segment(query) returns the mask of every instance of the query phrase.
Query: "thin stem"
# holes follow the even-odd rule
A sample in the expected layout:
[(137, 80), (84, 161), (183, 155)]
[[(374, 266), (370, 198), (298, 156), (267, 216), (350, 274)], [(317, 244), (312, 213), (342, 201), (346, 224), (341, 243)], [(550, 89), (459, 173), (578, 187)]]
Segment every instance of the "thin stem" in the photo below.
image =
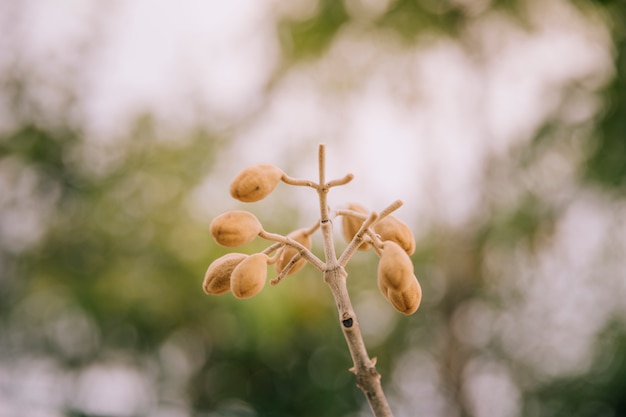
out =
[(307, 236), (311, 236), (320, 226), (320, 222), (318, 221), (308, 229), (304, 232)]
[(374, 250), (377, 254), (380, 257), (382, 253), (381, 249), (382, 247), (382, 241), (377, 234), (376, 234), (370, 229), (369, 228), (366, 232), (369, 237), (371, 240), (372, 246)]
[[(317, 188), (319, 198), (320, 210), (320, 221), (323, 226), (325, 223), (329, 222), (328, 212), (327, 197), (328, 192), (329, 188), (325, 182), (325, 145), (320, 143), (319, 148), (318, 158), (319, 174), (319, 185)], [(324, 232), (324, 228), (322, 226), (322, 232)], [(327, 262), (329, 259), (327, 256)]]
[(372, 212), (363, 223), (349, 244), (341, 255), (338, 261), (340, 266), (345, 267), (349, 260), (359, 247), (362, 243), (370, 225), (374, 223), (379, 217), (376, 212)]
[[(374, 225), (385, 217), (389, 215), (403, 205), (403, 202), (400, 200), (396, 200), (380, 212), (377, 219), (372, 225)], [(342, 216), (346, 215), (364, 220), (368, 218), (368, 214), (347, 209), (339, 209), (335, 211), (335, 215)]]
[(311, 187), (316, 189), (319, 187), (316, 183), (309, 180), (293, 178), (287, 175), (288, 174), (283, 174), (281, 178), (282, 181), (290, 185), (299, 186), (306, 186)]
[(327, 183), (327, 187), (330, 188), (337, 186), (344, 185), (350, 182), (354, 177), (355, 176), (352, 173), (346, 174), (343, 178), (330, 181)]
[[(373, 412), (376, 417), (392, 417), (391, 411), (380, 382), (380, 376), (375, 367), (375, 360), (370, 359), (367, 353), (356, 315), (352, 307), (346, 284), (347, 273), (336, 256), (334, 246), (332, 231), (332, 223), (329, 217), (329, 212), (327, 202), (327, 195), (330, 187), (347, 183), (353, 178), (352, 174), (347, 174), (344, 178), (326, 183), (325, 178), (325, 145), (319, 144), (319, 185), (317, 189), (320, 207), (320, 221), (326, 262), (324, 271), (324, 281), (329, 285), (338, 310), (340, 325), (347, 343), (354, 365), (352, 369), (356, 376), (356, 384), (363, 392)], [(363, 234), (378, 217), (377, 213), (372, 213), (359, 230), (357, 239), (363, 239)], [(346, 264), (349, 256), (344, 250), (343, 260)]]
[(380, 381), (381, 377), (375, 367), (375, 359), (370, 359), (365, 346), (357, 317), (352, 307), (346, 284), (347, 274), (341, 266), (324, 272), (324, 280), (329, 285), (337, 306), (340, 321), (340, 325), (347, 343), (354, 366), (350, 369), (356, 376), (356, 384), (363, 392), (366, 397), (375, 417), (392, 417), (392, 413), (386, 398)]
[(262, 251), (261, 253), (268, 255), (270, 254), (284, 245), (284, 244), (280, 242), (276, 242)]
[(325, 183), (325, 144), (321, 144), (319, 145), (318, 154), (318, 167), (319, 179), (319, 183), (322, 187)]
[(402, 206), (403, 202), (400, 200), (396, 200), (380, 212), (379, 219), (379, 220), (385, 217)]
[(277, 234), (271, 233), (263, 230), (259, 233), (259, 237), (268, 240), (282, 243), (293, 247), (299, 250), (299, 253), (314, 266), (319, 270), (322, 271), (326, 270), (326, 265), (316, 256), (307, 248), (298, 242), (288, 237)]
[(271, 280), (270, 283), (272, 285), (276, 285), (282, 281), (287, 275), (295, 265), (302, 257), (303, 256), (299, 253), (295, 254), (290, 261), (277, 276), (277, 277)]
[(362, 219), (365, 219), (360, 228), (342, 254), (339, 259), (339, 265), (344, 267), (363, 241), (366, 234), (372, 241), (372, 245), (376, 253), (380, 256), (381, 252), (380, 251), (381, 242), (377, 235), (370, 229), (383, 218), (402, 206), (403, 202), (400, 200), (396, 200), (384, 209), (378, 216), (371, 217), (377, 213), (373, 212), (369, 215), (351, 210), (338, 210), (334, 213), (338, 215), (346, 215)]

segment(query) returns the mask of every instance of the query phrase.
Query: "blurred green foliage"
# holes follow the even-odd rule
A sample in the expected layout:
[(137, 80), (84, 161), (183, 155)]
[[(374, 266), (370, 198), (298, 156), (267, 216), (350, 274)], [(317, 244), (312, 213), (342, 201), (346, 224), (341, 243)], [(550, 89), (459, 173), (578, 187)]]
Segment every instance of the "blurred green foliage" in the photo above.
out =
[(587, 176), (595, 182), (610, 188), (623, 194), (626, 190), (626, 165), (623, 160), (626, 153), (626, 6), (621, 2), (612, 1), (606, 4), (606, 11), (611, 17), (615, 51), (615, 76), (612, 83), (606, 88), (604, 100), (605, 104), (604, 113), (598, 123), (596, 136), (588, 159), (587, 170)]
[[(200, 289), (202, 275), (211, 261), (226, 252), (212, 241), (207, 231), (209, 219), (197, 219), (191, 211), (189, 199), (206, 176), (214, 175), (215, 159), (230, 137), (200, 128), (171, 139), (160, 138), (158, 123), (148, 115), (139, 119), (129, 136), (108, 144), (88, 143), (79, 125), (66, 122), (54, 127), (32, 118), (16, 103), (11, 116), (20, 123), (0, 137), (0, 164), (4, 174), (31, 178), (33, 186), (22, 191), (38, 205), (41, 199), (45, 226), (42, 237), (31, 247), (17, 251), (8, 240), (0, 242), (0, 361), (24, 357), (49, 357), (62, 369), (76, 370), (122, 354), (135, 366), (145, 369), (161, 392), (176, 380), (167, 364), (175, 361), (174, 369), (190, 368), (175, 392), (157, 401), (191, 407), (190, 415), (300, 417), (356, 415), (365, 403), (348, 370), (351, 363), (337, 320), (332, 298), (311, 266), (251, 300), (234, 300), (230, 295), (207, 298)], [(419, 243), (414, 259), (417, 274), (424, 277), (424, 305), (415, 316), (391, 322), (388, 336), (370, 349), (387, 384), (403, 355), (418, 347), (442, 362), (442, 383), (458, 403), (459, 415), (470, 415), (460, 393), (460, 373), (475, 349), (462, 344), (449, 330), (460, 308), (474, 301), (497, 308), (500, 301), (484, 273), (492, 251), (512, 260), (523, 245), (539, 252), (550, 238), (559, 209), (528, 189), (514, 204), (505, 203), (489, 186), (484, 205), (490, 214), (470, 225), (455, 227), (435, 223)], [(608, 326), (598, 342), (596, 362), (588, 373), (541, 383), (522, 398), (522, 415), (624, 416), (626, 382), (624, 329), (619, 324)], [(626, 179), (626, 10), (621, 2), (599, 2), (612, 18), (616, 73), (603, 98), (606, 110), (597, 122), (585, 168), (585, 177), (604, 186), (611, 198), (622, 198)], [(279, 23), (288, 64), (321, 55), (350, 18), (342, 1), (322, 0), (317, 14), (306, 21)], [(453, 36), (468, 16), (448, 2), (397, 0), (372, 26), (395, 30), (409, 42), (428, 29)], [(521, 175), (555, 144), (533, 140), (512, 159), (493, 161), (486, 169), (486, 183), (502, 175)], [(374, 289), (375, 259), (358, 258), (349, 271), (355, 298)], [(282, 201), (285, 223), (272, 219), (284, 234), (301, 224), (288, 224), (298, 218), (295, 205)], [(519, 16), (523, 1), (495, 1), (491, 6)], [(68, 402), (63, 412), (70, 417), (91, 415)], [(486, 346), (489, 355), (507, 360), (498, 347)], [(548, 127), (537, 135), (552, 133)], [(593, 373), (599, 367), (607, 372)]]

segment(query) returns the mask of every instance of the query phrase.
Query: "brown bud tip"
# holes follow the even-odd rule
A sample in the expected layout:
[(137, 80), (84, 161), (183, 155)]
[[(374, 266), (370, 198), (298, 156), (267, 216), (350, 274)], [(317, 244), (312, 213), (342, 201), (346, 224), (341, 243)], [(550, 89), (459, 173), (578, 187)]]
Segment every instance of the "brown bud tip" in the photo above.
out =
[(375, 232), (379, 235), (382, 241), (395, 241), (409, 256), (414, 253), (416, 244), (413, 234), (409, 227), (402, 221), (391, 215), (389, 215), (380, 220), (373, 228)]
[(258, 253), (249, 256), (236, 266), (231, 275), (230, 284), (231, 282), (231, 290), (236, 298), (248, 298), (257, 294), (261, 291), (265, 284), (267, 276), (267, 264), (268, 258), (266, 254)]
[(246, 211), (235, 210), (224, 213), (213, 219), (210, 225), (210, 231), (216, 242), (221, 245), (227, 247), (236, 247), (250, 242), (262, 231), (262, 226), (258, 219), (253, 214)]
[[(279, 273), (288, 265), (293, 257), (299, 253), (297, 249), (287, 245), (285, 245), (278, 251), (278, 259), (275, 265), (276, 272)], [(307, 229), (303, 228), (290, 233), (287, 237), (303, 245), (308, 249), (310, 249), (312, 245), (311, 237), (307, 233)], [(302, 258), (296, 262), (294, 266), (289, 270), (288, 276), (300, 270), (306, 263), (306, 259)]]
[(215, 295), (220, 295), (230, 291), (230, 280), (231, 274), (237, 265), (247, 257), (247, 255), (239, 253), (229, 253), (213, 261), (208, 268), (205, 274), (202, 286), (205, 293)]
[(274, 190), (284, 173), (280, 168), (270, 164), (259, 164), (247, 168), (240, 172), (233, 180), (230, 186), (230, 193), (233, 198), (243, 202), (253, 202), (258, 201), (264, 198)]
[[(358, 231), (364, 221), (364, 220), (353, 217), (345, 214), (342, 218), (342, 233), (344, 238), (348, 243), (352, 240)], [(368, 214), (368, 211), (362, 206), (358, 204), (354, 203), (350, 203), (347, 208), (351, 210), (359, 213)], [(365, 242), (360, 245), (358, 249), (361, 250), (367, 250), (370, 245)]]
[(418, 309), (421, 302), (422, 294), (421, 287), (417, 279), (414, 279), (406, 289), (399, 291), (390, 290), (388, 293), (388, 299), (397, 311), (407, 315), (413, 314)]
[(379, 287), (385, 296), (383, 289), (386, 288), (390, 291), (393, 290), (401, 290), (409, 286), (412, 280), (414, 280), (413, 267), (411, 260), (404, 250), (399, 245), (392, 241), (387, 241), (383, 243), (382, 253), (379, 261), (378, 270), (378, 283)]

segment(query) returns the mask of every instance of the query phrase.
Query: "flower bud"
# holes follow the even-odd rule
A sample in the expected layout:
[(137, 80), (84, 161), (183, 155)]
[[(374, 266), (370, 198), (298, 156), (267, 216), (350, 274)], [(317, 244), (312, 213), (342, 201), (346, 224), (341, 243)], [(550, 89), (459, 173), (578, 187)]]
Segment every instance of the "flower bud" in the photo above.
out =
[[(342, 215), (342, 233), (344, 238), (347, 242), (351, 242), (351, 241), (356, 234), (360, 228), (364, 220), (352, 216), (346, 215)], [(348, 209), (359, 213), (368, 214), (368, 211), (364, 207), (356, 203), (352, 203), (347, 206)], [(358, 247), (359, 250), (366, 250), (370, 247), (369, 243), (365, 242)]]
[(227, 247), (236, 247), (251, 242), (262, 230), (262, 226), (258, 219), (253, 214), (246, 211), (235, 210), (224, 213), (213, 219), (210, 225), (210, 231), (216, 242), (221, 245)]
[(387, 297), (393, 307), (399, 312), (407, 315), (415, 313), (419, 307), (422, 300), (422, 288), (417, 280), (418, 279), (413, 279), (410, 286), (400, 291), (389, 290)]
[(280, 168), (270, 164), (259, 164), (247, 168), (240, 172), (232, 181), (230, 187), (230, 193), (233, 198), (243, 202), (254, 202), (263, 199), (273, 191), (279, 182), (284, 173)]
[[(298, 249), (287, 245), (285, 245), (278, 251), (278, 259), (275, 265), (276, 272), (279, 273), (288, 265), (293, 257), (299, 253)], [(290, 233), (287, 237), (303, 245), (308, 249), (310, 249), (312, 245), (311, 237), (307, 233), (307, 229), (303, 228), (304, 229), (299, 229)], [(290, 275), (300, 270), (306, 263), (306, 259), (302, 258), (295, 263), (288, 273)]]
[(388, 291), (395, 290), (393, 291), (401, 290), (408, 287), (414, 278), (414, 273), (413, 265), (410, 258), (406, 253), (399, 245), (392, 241), (387, 241), (383, 243), (382, 253), (379, 261), (378, 270), (378, 277), (379, 287), (384, 294), (383, 288), (387, 288)]
[(213, 261), (208, 268), (205, 274), (202, 286), (205, 293), (215, 295), (220, 295), (230, 291), (230, 280), (231, 274), (235, 267), (247, 257), (247, 255), (240, 253), (229, 253)]
[(267, 264), (268, 256), (262, 253), (258, 253), (249, 256), (238, 264), (232, 272), (230, 281), (231, 285), (231, 290), (236, 298), (248, 298), (253, 296), (261, 291), (265, 284), (267, 276)]
[(392, 215), (388, 215), (375, 224), (373, 228), (375, 232), (379, 235), (382, 241), (395, 241), (409, 256), (413, 254), (415, 250), (415, 240), (412, 232), (406, 224)]
[(392, 290), (388, 291), (388, 298), (394, 308), (401, 313), (408, 315), (413, 314), (419, 307), (421, 301), (422, 295), (421, 287), (417, 279), (413, 279), (408, 287), (399, 291)]

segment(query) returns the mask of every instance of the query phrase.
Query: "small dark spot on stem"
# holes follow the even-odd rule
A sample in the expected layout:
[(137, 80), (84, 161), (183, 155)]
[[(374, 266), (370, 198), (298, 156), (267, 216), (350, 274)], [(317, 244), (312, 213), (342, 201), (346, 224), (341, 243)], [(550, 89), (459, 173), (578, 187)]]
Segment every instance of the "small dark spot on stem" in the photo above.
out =
[(344, 320), (343, 319), (342, 324), (347, 328), (351, 328), (353, 324), (353, 320), (352, 318), (348, 318)]

